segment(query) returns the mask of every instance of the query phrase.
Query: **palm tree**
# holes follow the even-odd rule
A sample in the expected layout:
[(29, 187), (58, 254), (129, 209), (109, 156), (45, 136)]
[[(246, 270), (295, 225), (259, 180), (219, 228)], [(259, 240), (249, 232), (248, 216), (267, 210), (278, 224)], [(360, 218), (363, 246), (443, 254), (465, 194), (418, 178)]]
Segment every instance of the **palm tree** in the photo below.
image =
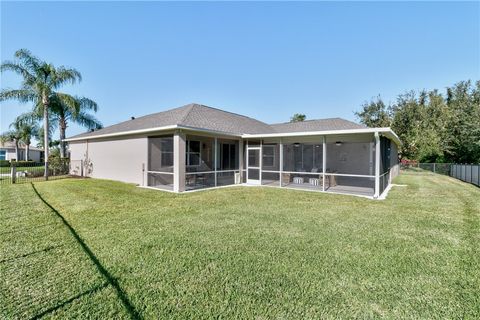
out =
[[(64, 141), (66, 137), (66, 132), (69, 122), (73, 122), (89, 129), (97, 129), (102, 128), (101, 122), (88, 112), (90, 111), (97, 112), (98, 106), (93, 100), (83, 97), (71, 96), (64, 93), (56, 93), (50, 97), (50, 118), (49, 123), (51, 132), (58, 127), (60, 135), (60, 155), (63, 159), (66, 155), (66, 145)], [(42, 118), (43, 112), (43, 106), (39, 105), (31, 112), (21, 115), (22, 121), (35, 121)], [(69, 104), (65, 103), (66, 100)]]
[[(81, 75), (77, 70), (61, 66), (57, 67), (39, 59), (31, 54), (31, 52), (25, 49), (20, 49), (15, 54), (16, 61), (6, 61), (1, 64), (0, 71), (12, 71), (23, 77), (22, 84), (20, 89), (5, 89), (0, 92), (0, 101), (11, 99), (17, 100), (22, 103), (33, 102), (35, 106), (41, 105), (43, 110), (44, 144), (45, 172), (45, 179), (48, 179), (48, 157), (49, 153), (48, 146), (49, 136), (48, 132), (49, 124), (50, 99), (60, 87), (68, 83), (74, 84), (76, 82), (81, 80)], [(69, 106), (71, 101), (64, 101)], [(60, 95), (59, 99), (64, 99)]]
[(9, 130), (0, 135), (0, 140), (3, 144), (7, 142), (14, 142), (15, 146), (15, 152), (16, 156), (15, 160), (17, 161), (21, 160), (19, 158), (19, 143), (21, 139), (21, 133), (15, 130)]
[[(64, 102), (68, 99), (64, 97), (60, 98), (62, 94), (57, 94), (52, 98), (51, 103), (52, 111), (57, 119), (60, 135), (60, 155), (63, 159), (66, 155), (66, 145), (64, 141), (66, 137), (66, 132), (69, 122), (73, 122), (89, 129), (97, 129), (102, 128), (101, 122), (88, 112), (90, 111), (97, 112), (98, 108), (97, 104), (94, 101), (84, 97), (67, 97), (71, 102), (69, 105)], [(69, 107), (73, 104), (74, 108)]]
[(22, 119), (22, 117), (17, 117), (11, 126), (13, 126), (18, 133), (21, 140), (25, 146), (25, 161), (29, 161), (29, 154), (31, 142), (32, 138), (38, 137), (39, 133), (39, 129), (37, 123), (33, 121), (27, 122)]

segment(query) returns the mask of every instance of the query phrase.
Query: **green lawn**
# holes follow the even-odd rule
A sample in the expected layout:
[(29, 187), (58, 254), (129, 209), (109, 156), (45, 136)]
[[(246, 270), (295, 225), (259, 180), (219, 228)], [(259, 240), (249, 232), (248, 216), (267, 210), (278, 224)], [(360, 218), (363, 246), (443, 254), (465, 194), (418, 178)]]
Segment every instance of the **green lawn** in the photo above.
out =
[(385, 202), (354, 197), (271, 188), (235, 187), (179, 195), (144, 189), (112, 181), (70, 179), (9, 186), (1, 186), (0, 237), (0, 318), (130, 318), (255, 318), (259, 319), (358, 318), (480, 318), (480, 189), (447, 177), (426, 173), (405, 173), (396, 179), (395, 183), (407, 185), (393, 188)]

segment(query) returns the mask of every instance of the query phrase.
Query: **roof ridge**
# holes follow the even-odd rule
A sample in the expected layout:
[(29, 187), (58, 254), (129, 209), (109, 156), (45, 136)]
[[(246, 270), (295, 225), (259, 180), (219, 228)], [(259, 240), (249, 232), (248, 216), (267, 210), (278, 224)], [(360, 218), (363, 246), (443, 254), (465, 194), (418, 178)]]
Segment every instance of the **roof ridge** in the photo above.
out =
[(241, 114), (230, 111), (220, 109), (220, 108), (213, 107), (201, 104), (193, 103), (195, 105), (211, 109), (219, 111), (226, 113), (232, 114), (238, 116), (252, 120), (262, 123), (266, 125), (270, 125), (266, 123), (257, 119)]
[(312, 119), (302, 120), (304, 121), (289, 122), (291, 121), (285, 122), (275, 123), (269, 124), (272, 125), (286, 124), (293, 123), (311, 122), (313, 121), (321, 121), (326, 120), (339, 119), (347, 121), (354, 122), (340, 117), (330, 117), (328, 118)]
[(186, 105), (183, 107), (187, 107), (187, 110), (181, 119), (177, 124), (182, 124), (186, 119), (189, 115), (193, 109), (197, 104), (195, 103), (191, 103)]

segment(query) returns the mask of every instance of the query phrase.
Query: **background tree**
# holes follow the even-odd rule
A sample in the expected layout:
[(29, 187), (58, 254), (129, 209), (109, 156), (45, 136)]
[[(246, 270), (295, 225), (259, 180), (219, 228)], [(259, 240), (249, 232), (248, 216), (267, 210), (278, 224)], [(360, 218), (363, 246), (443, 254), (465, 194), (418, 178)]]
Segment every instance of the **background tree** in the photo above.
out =
[(480, 163), (480, 80), (474, 84), (470, 81), (462, 81), (446, 89), (447, 94), (443, 95), (437, 90), (415, 92), (411, 91), (399, 95), (393, 105), (386, 107), (379, 97), (376, 101), (363, 104), (361, 111), (355, 113), (361, 122), (371, 127), (387, 126), (385, 119), (390, 116), (390, 125), (403, 142), (401, 149), (402, 155), (406, 158), (424, 162)]
[(7, 142), (14, 142), (15, 148), (15, 153), (16, 155), (15, 160), (20, 160), (19, 157), (19, 145), (21, 137), (21, 136), (20, 132), (14, 130), (10, 130), (5, 132), (0, 135), (0, 141), (4, 144)]
[[(49, 122), (50, 126), (50, 132), (58, 128), (60, 133), (59, 137), (60, 157), (63, 158), (66, 156), (66, 144), (64, 140), (66, 137), (66, 130), (70, 121), (88, 129), (97, 129), (102, 128), (101, 122), (89, 113), (92, 111), (97, 113), (98, 106), (93, 100), (83, 97), (72, 96), (64, 93), (56, 93), (50, 97), (50, 118)], [(40, 104), (30, 112), (23, 114), (21, 118), (35, 121), (42, 118), (43, 112), (43, 106)], [(51, 145), (51, 138), (49, 141), (49, 145)], [(64, 102), (68, 100), (68, 104)]]
[(306, 115), (297, 113), (296, 113), (291, 117), (290, 122), (300, 122), (305, 121), (306, 117)]
[[(24, 160), (28, 162), (29, 158), (30, 147), (33, 138), (38, 138), (39, 129), (37, 123), (34, 121), (26, 121), (21, 117), (17, 117), (11, 125), (18, 134), (21, 141), (25, 146), (25, 156)], [(18, 157), (17, 160), (21, 160)]]
[(390, 119), (389, 109), (382, 100), (380, 96), (370, 101), (364, 103), (361, 107), (361, 111), (355, 112), (355, 114), (361, 123), (371, 128), (380, 127), (389, 127), (391, 123), (391, 117)]
[(63, 102), (67, 99), (59, 96), (65, 94), (56, 94), (51, 101), (53, 113), (57, 119), (60, 133), (60, 157), (63, 158), (66, 156), (66, 144), (64, 140), (66, 137), (66, 132), (69, 122), (75, 123), (88, 129), (98, 129), (102, 128), (102, 123), (89, 113), (90, 111), (97, 112), (98, 108), (97, 104), (94, 101), (84, 97), (70, 97), (74, 108), (72, 108)]
[[(21, 103), (33, 102), (35, 106), (41, 105), (43, 109), (44, 145), (45, 170), (44, 174), (46, 179), (48, 179), (48, 158), (49, 152), (48, 148), (49, 134), (49, 123), (50, 99), (60, 87), (68, 83), (73, 84), (78, 81), (81, 81), (81, 75), (77, 70), (61, 66), (56, 68), (54, 65), (41, 60), (34, 56), (27, 49), (20, 49), (15, 54), (16, 61), (6, 61), (1, 64), (0, 71), (11, 71), (16, 73), (22, 77), (21, 89), (3, 89), (0, 93), (0, 101), (11, 99), (19, 101)], [(68, 100), (63, 103), (70, 104)]]

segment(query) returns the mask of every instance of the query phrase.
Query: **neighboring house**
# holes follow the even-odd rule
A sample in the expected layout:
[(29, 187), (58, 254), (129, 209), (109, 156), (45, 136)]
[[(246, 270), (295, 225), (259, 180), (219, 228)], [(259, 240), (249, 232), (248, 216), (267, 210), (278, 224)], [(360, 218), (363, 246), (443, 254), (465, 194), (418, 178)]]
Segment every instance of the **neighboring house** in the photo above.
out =
[[(10, 142), (0, 143), (0, 160), (17, 160), (21, 161), (26, 160), (25, 155), (26, 154), (25, 150), (25, 146), (23, 143), (19, 143), (19, 159), (16, 159), (15, 144), (16, 143), (8, 141)], [(30, 146), (29, 151), (29, 158), (28, 160), (32, 160), (36, 162), (41, 162), (43, 155), (43, 150), (32, 146)]]
[(398, 174), (398, 159), (397, 150), (400, 140), (390, 128), (369, 128), (340, 118), (336, 118), (270, 125), (245, 116), (197, 104), (190, 104), (179, 108), (137, 118), (101, 129), (68, 138), (72, 170), (90, 177), (110, 179), (133, 183), (143, 186), (178, 192), (243, 183), (250, 185), (262, 185), (361, 195), (374, 198), (382, 196), (392, 178)]

